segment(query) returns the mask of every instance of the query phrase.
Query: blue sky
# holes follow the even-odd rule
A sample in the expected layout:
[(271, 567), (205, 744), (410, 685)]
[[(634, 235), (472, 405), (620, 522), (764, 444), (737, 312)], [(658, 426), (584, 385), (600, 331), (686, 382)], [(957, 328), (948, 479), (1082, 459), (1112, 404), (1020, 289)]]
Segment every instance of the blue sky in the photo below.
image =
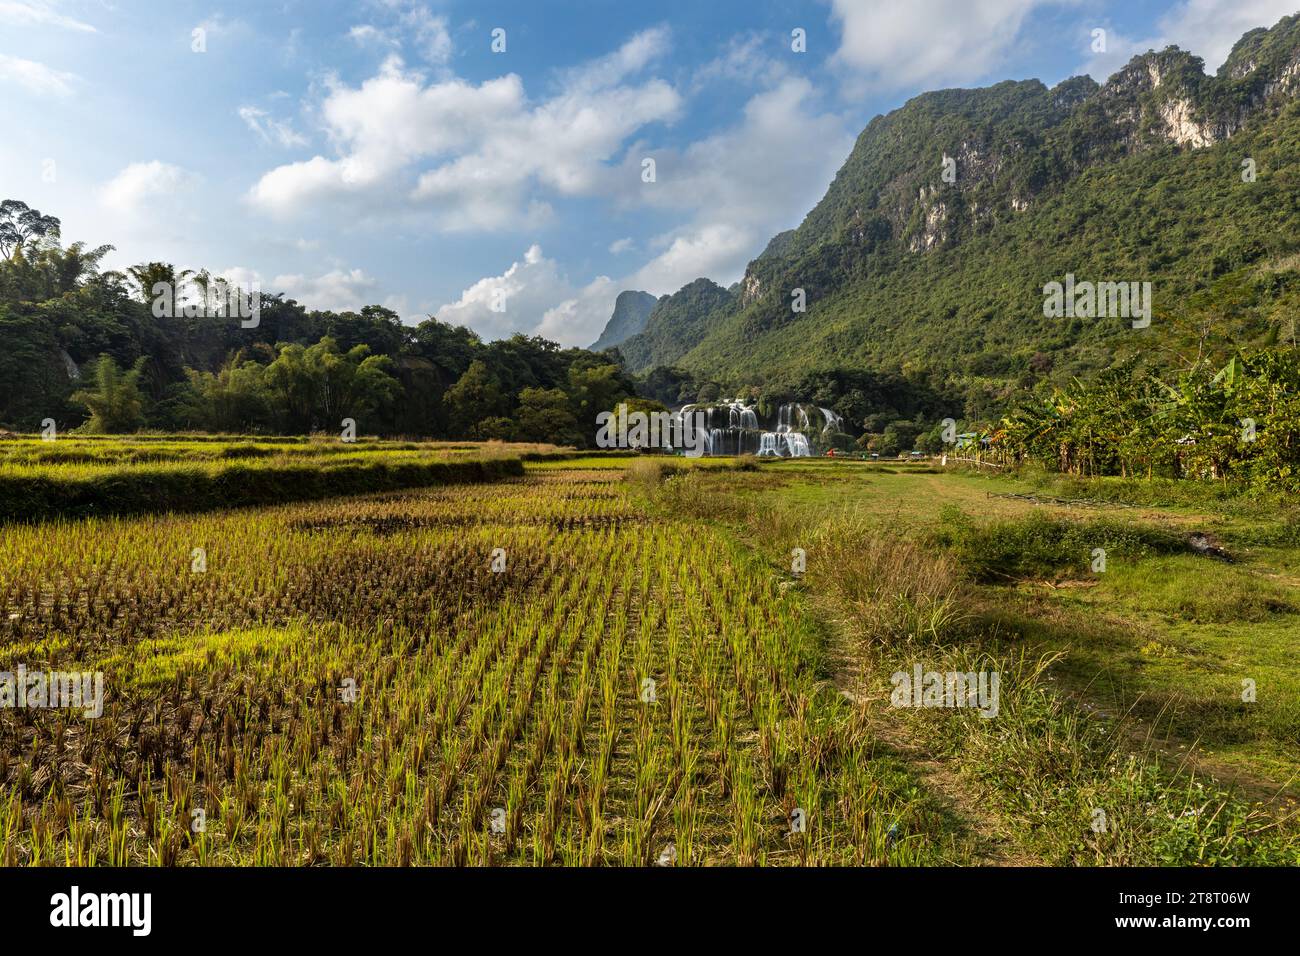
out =
[[(0, 0), (0, 198), (18, 198), (64, 220), (64, 240), (115, 244), (110, 268), (153, 259), (220, 273), (323, 309), (384, 303), (413, 323), (432, 313), (493, 338), (520, 330), (583, 346), (597, 337), (621, 289), (668, 293), (700, 275), (730, 285), (775, 232), (795, 226), (822, 195), (867, 121), (927, 89), (1036, 77), (1049, 84), (1085, 71), (1102, 80), (1136, 53), (1176, 42), (1217, 68), (1239, 34), (1296, 11), (1296, 0), (1184, 0), (1177, 2), (1074, 0), (525, 0), (514, 2), (271, 0)], [(806, 32), (806, 53), (791, 49), (795, 29)], [(1092, 50), (1096, 29), (1106, 30), (1104, 53)], [(504, 51), (492, 50), (494, 30), (504, 30)], [(655, 160), (654, 182), (644, 181), (644, 160)]]

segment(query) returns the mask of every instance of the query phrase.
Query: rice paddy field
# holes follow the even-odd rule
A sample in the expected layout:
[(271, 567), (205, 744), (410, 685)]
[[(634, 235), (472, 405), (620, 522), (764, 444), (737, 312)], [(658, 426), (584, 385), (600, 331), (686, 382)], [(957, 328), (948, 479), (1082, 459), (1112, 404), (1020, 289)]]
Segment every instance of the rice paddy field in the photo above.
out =
[[(846, 463), (667, 462), (567, 454), (549, 448), (164, 440), (0, 443), (2, 481), (90, 482), (107, 501), (123, 475), (231, 467), (397, 469), (412, 486), (274, 487), (287, 500), (218, 508), (205, 499), (133, 513), (67, 514), (50, 505), (4, 524), (0, 555), (0, 671), (103, 673), (103, 713), (18, 706), (0, 707), (0, 864), (41, 866), (934, 865), (1008, 863), (1295, 863), (1298, 843), (1287, 805), (1262, 801), (1132, 743), (1132, 734), (1084, 713), (1055, 678), (1069, 676), (1040, 634), (1021, 641), (971, 603), (981, 584), (960, 574), (960, 541), (930, 548), (918, 539), (950, 498), (1000, 502), (1012, 517), (1026, 509), (1018, 498), (989, 498), (982, 479)], [(963, 712), (902, 714), (887, 707), (890, 671), (921, 660), (1003, 669), (1001, 722)], [(1269, 781), (1296, 749), (1294, 714), (1282, 707), (1260, 722), (1267, 743), (1243, 757)], [(487, 471), (399, 471), (461, 462)], [(1103, 805), (1113, 825), (1100, 833), (1088, 823)], [(807, 553), (806, 570), (790, 562), (795, 547)]]

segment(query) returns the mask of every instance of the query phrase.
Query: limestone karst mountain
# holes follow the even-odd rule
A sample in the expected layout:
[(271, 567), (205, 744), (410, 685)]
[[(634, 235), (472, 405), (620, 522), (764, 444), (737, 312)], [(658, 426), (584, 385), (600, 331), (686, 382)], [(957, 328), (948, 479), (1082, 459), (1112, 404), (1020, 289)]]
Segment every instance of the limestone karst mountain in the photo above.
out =
[(594, 352), (619, 345), (630, 337), (643, 331), (650, 314), (658, 302), (656, 297), (647, 292), (639, 291), (624, 291), (619, 294), (610, 318), (598, 339), (590, 347)]
[[(1198, 57), (1174, 47), (1138, 56), (1101, 86), (1084, 75), (1049, 88), (1037, 80), (1009, 81), (980, 89), (931, 91), (870, 122), (825, 195), (797, 229), (777, 236), (729, 293), (703, 278), (659, 303), (643, 331), (620, 346), (633, 370), (674, 363), (702, 375), (734, 378), (758, 368), (773, 376), (841, 366), (896, 369), (909, 364), (955, 375), (1012, 378), (1031, 362), (1045, 363), (1064, 376), (1103, 367), (1126, 345), (1143, 346), (1125, 321), (1048, 320), (1042, 313), (1043, 285), (1069, 272), (1081, 277), (1152, 281), (1157, 317), (1183, 310), (1189, 297), (1230, 273), (1241, 273), (1252, 294), (1286, 299), (1300, 284), (1292, 254), (1300, 243), (1300, 19), (1299, 14), (1242, 36), (1217, 74), (1207, 76)], [(792, 295), (803, 289), (807, 311), (792, 309)]]

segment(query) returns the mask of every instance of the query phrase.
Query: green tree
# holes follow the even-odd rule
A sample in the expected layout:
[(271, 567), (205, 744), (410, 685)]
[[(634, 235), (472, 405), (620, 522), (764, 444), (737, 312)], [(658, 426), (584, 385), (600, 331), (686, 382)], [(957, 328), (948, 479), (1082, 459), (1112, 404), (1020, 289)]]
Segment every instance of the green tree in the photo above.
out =
[(7, 199), (0, 202), (0, 256), (6, 259), (23, 250), (25, 244), (46, 239), (58, 239), (60, 232), (60, 220), (53, 216), (42, 215), (39, 211), (18, 200)]
[(590, 364), (575, 362), (568, 370), (566, 391), (571, 399), (573, 415), (582, 430), (594, 433), (596, 416), (600, 411), (612, 409), (621, 401), (635, 395), (634, 385), (618, 366), (606, 363)]
[(326, 337), (310, 347), (294, 344), (282, 345), (275, 360), (266, 367), (264, 378), (272, 414), (283, 430), (294, 433), (336, 429), (343, 418), (350, 417), (360, 422), (393, 401), (400, 392), (400, 383), (389, 373), (392, 363), (388, 357), (371, 355), (368, 345), (358, 345), (341, 354), (335, 339)]
[[(562, 389), (526, 388), (519, 393), (520, 401), (516, 415), (515, 438), (520, 441), (547, 442), (560, 445), (578, 445), (585, 444), (578, 421), (571, 409), (570, 398)], [(594, 416), (591, 428), (594, 435)]]
[[(135, 287), (138, 300), (145, 305), (151, 305), (155, 298), (155, 288), (159, 285), (165, 285), (172, 290), (174, 314), (179, 315), (182, 307), (180, 300), (184, 286), (196, 274), (191, 270), (177, 270), (172, 264), (161, 262), (146, 262), (129, 267), (126, 271), (127, 276)], [(207, 288), (206, 279), (200, 287), (206, 294)]]
[(232, 357), (215, 373), (187, 368), (189, 387), (182, 401), (182, 416), (189, 426), (220, 433), (240, 433), (259, 430), (270, 418), (264, 366), (256, 362)]
[(483, 361), (477, 359), (472, 361), (462, 376), (444, 395), (444, 402), (448, 411), (450, 429), (453, 437), (465, 438), (474, 436), (476, 426), (485, 419), (505, 417), (510, 410), (499, 381), (490, 371)]
[(90, 419), (81, 427), (90, 433), (123, 433), (138, 430), (144, 423), (143, 407), (144, 401), (138, 385), (146, 360), (141, 357), (129, 371), (122, 371), (110, 355), (101, 355), (93, 367), (90, 386), (73, 393), (72, 401), (85, 407), (90, 413)]

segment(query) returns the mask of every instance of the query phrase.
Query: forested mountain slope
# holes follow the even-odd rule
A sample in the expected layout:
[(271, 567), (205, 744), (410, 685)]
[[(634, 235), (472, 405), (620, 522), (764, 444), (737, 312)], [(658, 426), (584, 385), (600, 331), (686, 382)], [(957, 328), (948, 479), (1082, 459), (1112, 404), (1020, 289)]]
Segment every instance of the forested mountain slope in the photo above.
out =
[[(633, 370), (671, 363), (719, 380), (752, 380), (757, 368), (765, 377), (790, 379), (808, 370), (833, 367), (916, 368), (959, 378), (1013, 379), (1032, 365), (1061, 377), (1096, 370), (1129, 348), (1156, 350), (1199, 293), (1231, 274), (1235, 305), (1251, 309), (1250, 337), (1286, 335), (1300, 277), (1289, 257), (1300, 243), (1300, 15), (1244, 35), (1216, 76), (1206, 76), (1199, 58), (1173, 47), (1137, 57), (1102, 85), (1078, 76), (1049, 89), (1038, 81), (1004, 82), (986, 89), (928, 92), (869, 124), (821, 202), (794, 232), (780, 235), (750, 266), (736, 293), (712, 303), (698, 295), (652, 315), (645, 331), (621, 346)], [(1155, 308), (1153, 328), (1136, 331), (1122, 318), (1050, 319), (1043, 317), (1043, 285), (1068, 273), (1092, 281), (1151, 281)], [(805, 290), (807, 312), (791, 309), (795, 289)]]

